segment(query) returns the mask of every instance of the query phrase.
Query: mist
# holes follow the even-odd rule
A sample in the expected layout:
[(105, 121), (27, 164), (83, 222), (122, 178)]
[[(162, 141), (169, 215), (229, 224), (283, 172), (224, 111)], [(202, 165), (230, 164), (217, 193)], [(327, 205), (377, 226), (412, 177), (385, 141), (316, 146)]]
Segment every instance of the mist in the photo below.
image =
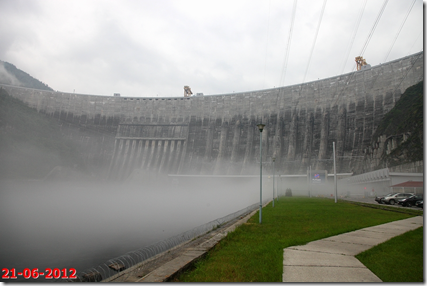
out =
[[(172, 179), (165, 177), (161, 180), (146, 183), (137, 181), (122, 183), (67, 182), (21, 181), (2, 181), (0, 187), (0, 214), (2, 218), (2, 234), (0, 241), (3, 246), (0, 250), (0, 267), (21, 271), (25, 268), (38, 268), (42, 270), (46, 268), (74, 268), (79, 272), (98, 265), (123, 254), (155, 243), (232, 213), (249, 206), (259, 201), (259, 179), (237, 178), (199, 178), (183, 177)], [(268, 198), (270, 194), (265, 191), (264, 197)], [(20, 277), (17, 281), (26, 280)]]
[(4, 62), (0, 61), (0, 82), (3, 83), (10, 85), (20, 86), (22, 85), (20, 81), (12, 74), (10, 73), (5, 69)]
[[(259, 178), (236, 178), (169, 176), (156, 171), (144, 169), (123, 181), (116, 182), (106, 178), (110, 164), (114, 133), (99, 133), (53, 120), (11, 98), (3, 89), (2, 96), (0, 155), (1, 162), (0, 183), (0, 209), (2, 234), (0, 238), (0, 267), (20, 271), (26, 268), (43, 270), (47, 268), (75, 268), (79, 273), (132, 251), (149, 246), (248, 207), (259, 201)], [(42, 280), (20, 278), (16, 280), (0, 280), (38, 282)], [(265, 192), (263, 198), (268, 199), (272, 192)]]

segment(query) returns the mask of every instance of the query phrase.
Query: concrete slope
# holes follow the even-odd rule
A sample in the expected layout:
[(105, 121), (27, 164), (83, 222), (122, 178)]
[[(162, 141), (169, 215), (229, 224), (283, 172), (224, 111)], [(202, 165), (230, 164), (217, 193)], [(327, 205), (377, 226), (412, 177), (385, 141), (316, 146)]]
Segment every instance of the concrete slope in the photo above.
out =
[[(275, 170), (288, 174), (304, 174), (309, 166), (315, 169), (332, 171), (332, 163), (328, 160), (332, 155), (332, 141), (336, 142), (338, 172), (361, 172), (372, 167), (357, 156), (364, 156), (370, 145), (376, 127), (387, 112), (391, 110), (407, 88), (422, 81), (424, 77), (424, 56), (422, 52), (412, 55), (363, 70), (306, 83), (262, 90), (216, 95), (174, 98), (121, 97), (89, 95), (28, 89), (0, 84), (0, 88), (40, 112), (59, 120), (67, 137), (85, 144), (81, 152), (87, 156), (90, 164), (97, 166), (101, 162), (109, 162), (107, 172), (112, 179), (126, 180), (136, 169), (139, 173), (194, 175), (245, 175), (256, 174), (256, 167), (259, 160), (259, 147), (262, 140), (262, 156), (267, 163), (275, 156)], [(266, 125), (261, 138), (257, 126), (260, 122)]]

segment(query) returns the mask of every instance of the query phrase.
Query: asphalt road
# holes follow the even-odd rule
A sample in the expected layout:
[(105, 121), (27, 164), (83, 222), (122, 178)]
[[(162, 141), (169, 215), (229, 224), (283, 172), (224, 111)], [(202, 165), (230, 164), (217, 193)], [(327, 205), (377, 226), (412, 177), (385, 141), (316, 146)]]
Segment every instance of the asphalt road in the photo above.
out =
[[(367, 203), (375, 204), (379, 204), (375, 201), (375, 197), (348, 197), (346, 198), (342, 198), (342, 199), (351, 201)], [(399, 208), (408, 208), (408, 207), (404, 207), (396, 203), (395, 205), (384, 204), (387, 206)], [(423, 208), (412, 206), (413, 207), (409, 207), (410, 208), (419, 210), (423, 210)]]

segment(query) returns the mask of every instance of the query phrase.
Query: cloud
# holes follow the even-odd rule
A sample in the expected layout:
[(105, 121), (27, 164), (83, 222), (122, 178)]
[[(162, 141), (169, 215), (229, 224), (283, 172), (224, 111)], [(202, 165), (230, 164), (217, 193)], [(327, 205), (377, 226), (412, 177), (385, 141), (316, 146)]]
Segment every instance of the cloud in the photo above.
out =
[[(10, 62), (35, 77), (62, 91), (110, 95), (115, 92), (128, 96), (183, 96), (183, 85), (190, 85), (194, 91), (210, 94), (255, 90), (279, 86), (291, 24), (293, 1), (286, 2), (277, 0), (263, 1), (258, 0), (212, 1), (171, 0), (153, 1), (145, 0), (103, 1), (102, 5), (92, 0), (35, 0), (29, 5), (24, 1), (4, 0), (0, 4), (0, 59)], [(354, 57), (359, 55), (369, 35), (381, 8), (382, 2), (368, 0), (353, 44), (348, 51), (355, 25), (363, 3), (355, 1), (328, 0), (310, 63), (309, 58), (323, 2), (311, 0), (299, 0), (297, 7), (284, 85), (301, 83), (307, 70), (306, 82), (340, 74), (344, 65), (344, 73), (351, 71), (354, 66)], [(363, 55), (372, 66), (383, 63), (410, 6), (412, 1), (390, 0)], [(387, 60), (393, 60), (422, 50), (423, 4), (421, 0), (417, 0)]]
[(10, 85), (12, 85), (21, 86), (22, 84), (15, 76), (11, 74), (6, 70), (4, 66), (4, 62), (0, 62), (0, 83), (4, 83)]

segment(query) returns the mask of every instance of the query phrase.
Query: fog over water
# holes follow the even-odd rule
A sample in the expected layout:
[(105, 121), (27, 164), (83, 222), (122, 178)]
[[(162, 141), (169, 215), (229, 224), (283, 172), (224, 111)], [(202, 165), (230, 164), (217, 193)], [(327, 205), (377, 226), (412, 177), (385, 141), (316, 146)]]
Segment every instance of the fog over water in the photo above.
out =
[[(21, 271), (25, 268), (38, 268), (42, 270), (46, 268), (75, 268), (79, 272), (131, 251), (150, 245), (247, 207), (259, 201), (259, 179), (181, 178), (171, 180), (167, 178), (147, 184), (142, 182), (124, 183), (87, 183), (24, 181), (19, 182), (5, 181), (0, 182), (0, 209), (2, 234), (0, 238), (0, 267)], [(270, 192), (263, 192), (263, 199), (268, 197)]]

